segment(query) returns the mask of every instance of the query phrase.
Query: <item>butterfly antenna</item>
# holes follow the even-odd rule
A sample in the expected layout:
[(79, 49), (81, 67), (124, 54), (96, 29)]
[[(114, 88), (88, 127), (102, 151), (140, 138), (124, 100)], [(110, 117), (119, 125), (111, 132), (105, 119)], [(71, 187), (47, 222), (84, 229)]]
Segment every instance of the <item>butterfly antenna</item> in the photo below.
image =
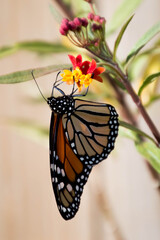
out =
[[(71, 95), (72, 97), (75, 92), (75, 77), (73, 75), (73, 81), (74, 79), (72, 91), (70, 95)], [(76, 91), (77, 91), (77, 90), (76, 89)]]
[(57, 90), (64, 96), (66, 94), (62, 91), (64, 90), (62, 90), (56, 86), (54, 88)]
[(55, 82), (54, 82), (51, 94), (51, 97), (53, 97), (53, 94), (55, 86), (58, 81), (58, 77), (61, 71), (60, 70), (57, 74)]
[(77, 94), (73, 96), (75, 97), (79, 97), (86, 96), (88, 92), (89, 88), (88, 86), (87, 89), (85, 93), (83, 94)]
[(46, 102), (47, 102), (47, 100), (44, 96), (35, 78), (33, 73), (33, 69), (31, 72), (31, 73), (34, 80), (41, 95)]

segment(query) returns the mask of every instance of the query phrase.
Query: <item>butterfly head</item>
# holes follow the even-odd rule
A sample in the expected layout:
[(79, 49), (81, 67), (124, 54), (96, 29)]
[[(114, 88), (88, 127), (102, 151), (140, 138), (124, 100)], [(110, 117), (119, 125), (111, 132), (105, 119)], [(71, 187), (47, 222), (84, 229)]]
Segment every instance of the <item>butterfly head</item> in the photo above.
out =
[(50, 97), (47, 99), (47, 103), (48, 103), (52, 111), (58, 114), (62, 114), (60, 115), (66, 114), (70, 115), (73, 112), (74, 108), (75, 101), (72, 96), (69, 96), (65, 95), (60, 97), (54, 98), (56, 97)]

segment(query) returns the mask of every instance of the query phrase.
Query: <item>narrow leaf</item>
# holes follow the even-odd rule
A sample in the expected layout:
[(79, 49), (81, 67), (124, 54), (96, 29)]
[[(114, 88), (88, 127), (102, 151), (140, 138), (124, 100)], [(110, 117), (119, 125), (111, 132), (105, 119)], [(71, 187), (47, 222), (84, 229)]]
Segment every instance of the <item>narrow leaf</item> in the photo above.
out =
[(24, 50), (31, 51), (41, 54), (56, 53), (61, 53), (70, 51), (74, 51), (72, 49), (60, 43), (55, 43), (44, 41), (25, 41), (27, 42), (22, 42), (16, 43), (10, 46), (4, 46), (0, 48), (0, 58), (10, 55), (20, 50)]
[(128, 123), (123, 121), (119, 121), (121, 127), (127, 128), (128, 129), (138, 134), (139, 135), (143, 136), (149, 139), (154, 143), (155, 143), (154, 139), (147, 134), (142, 131), (134, 126)]
[(133, 56), (137, 55), (140, 50), (151, 40), (154, 36), (160, 32), (160, 22), (159, 22), (156, 24), (151, 28), (140, 38), (131, 51), (127, 57), (126, 62), (128, 62)]
[(53, 72), (59, 71), (64, 69), (68, 69), (72, 66), (69, 64), (62, 64), (60, 65), (52, 65), (45, 67), (38, 68), (25, 70), (23, 71), (14, 72), (9, 74), (3, 75), (0, 76), (0, 84), (10, 84), (23, 82), (31, 80), (33, 80), (33, 78), (31, 72), (34, 71), (34, 74), (35, 78), (41, 77), (41, 76), (49, 74)]
[(14, 46), (18, 48), (16, 49), (20, 49), (32, 51), (40, 53), (58, 53), (71, 51), (72, 49), (65, 46), (60, 43), (53, 43), (45, 41), (25, 41), (27, 42), (22, 42), (14, 44), (16, 45)]
[(130, 15), (132, 15), (135, 10), (140, 4), (143, 0), (133, 0), (127, 1), (129, 0), (124, 0), (122, 3), (116, 10), (112, 17), (111, 21), (110, 21), (106, 30), (106, 31), (107, 36), (111, 35), (114, 32), (125, 22)]
[(160, 72), (158, 72), (156, 73), (151, 75), (146, 78), (139, 89), (138, 93), (139, 97), (146, 86), (147, 86), (155, 80), (156, 80), (156, 78), (160, 76)]
[(123, 137), (128, 138), (134, 141), (135, 142), (139, 142), (139, 138), (138, 137), (136, 132), (135, 134), (135, 132), (130, 130), (126, 128), (120, 127), (119, 130), (119, 135)]
[(128, 25), (132, 19), (134, 15), (132, 15), (123, 26), (120, 31), (115, 42), (113, 54), (113, 59), (117, 58), (116, 57), (116, 55), (117, 49), (119, 45), (125, 31)]
[(152, 142), (144, 142), (136, 144), (136, 147), (140, 154), (146, 158), (155, 170), (159, 173), (160, 173), (160, 148), (156, 147)]
[(14, 46), (4, 46), (0, 48), (0, 58), (2, 58), (15, 53), (17, 50), (18, 49)]

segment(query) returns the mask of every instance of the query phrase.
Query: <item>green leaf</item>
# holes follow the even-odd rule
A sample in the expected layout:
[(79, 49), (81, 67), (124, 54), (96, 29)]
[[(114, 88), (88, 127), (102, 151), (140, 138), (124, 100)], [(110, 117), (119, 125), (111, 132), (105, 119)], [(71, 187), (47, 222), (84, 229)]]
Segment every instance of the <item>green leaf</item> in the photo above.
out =
[(154, 143), (155, 143), (155, 140), (147, 134), (142, 131), (134, 126), (126, 122), (122, 121), (119, 120), (119, 122), (120, 126), (128, 129), (132, 131), (141, 136), (145, 137), (149, 139)]
[(32, 51), (41, 54), (57, 53), (70, 52), (68, 51), (73, 51), (72, 49), (60, 43), (55, 43), (44, 41), (24, 41), (26, 42), (22, 42), (16, 43), (11, 46), (5, 46), (0, 48), (0, 58), (10, 55), (20, 50)]
[(158, 72), (156, 73), (151, 75), (146, 78), (139, 89), (138, 94), (140, 96), (144, 88), (154, 81), (155, 79), (156, 81), (156, 78), (160, 76), (160, 72)]
[(119, 45), (125, 31), (128, 25), (132, 19), (134, 15), (132, 15), (123, 26), (120, 31), (115, 42), (113, 54), (113, 58), (115, 61), (117, 49)]
[(0, 76), (0, 84), (10, 84), (23, 82), (31, 80), (33, 80), (33, 78), (31, 72), (34, 71), (34, 74), (35, 78), (41, 77), (41, 76), (49, 74), (53, 72), (59, 71), (64, 69), (68, 69), (72, 66), (69, 64), (62, 64), (60, 65), (52, 65), (45, 67), (38, 68), (25, 70), (23, 71), (14, 72), (9, 74), (3, 75)]
[(41, 53), (58, 53), (72, 51), (72, 49), (63, 45), (60, 43), (53, 43), (45, 41), (28, 41), (24, 42), (16, 43), (15, 46), (16, 47), (19, 49), (27, 50), (36, 52)]
[(15, 46), (4, 46), (0, 48), (0, 58), (2, 58), (15, 53), (17, 50)]
[(132, 15), (135, 10), (140, 4), (143, 0), (133, 0), (127, 1), (129, 0), (124, 0), (121, 4), (116, 10), (111, 19), (111, 20), (108, 25), (106, 31), (107, 36), (111, 35), (114, 32), (123, 24), (130, 15)]
[(131, 51), (127, 57), (126, 62), (128, 62), (133, 56), (137, 55), (140, 50), (151, 40), (154, 36), (160, 32), (160, 22), (159, 22), (156, 24), (151, 28), (140, 38)]
[(139, 138), (138, 137), (136, 132), (135, 134), (135, 132), (130, 130), (126, 128), (124, 128), (120, 126), (119, 131), (119, 135), (123, 137), (128, 138), (134, 141), (135, 142), (139, 142)]
[(159, 148), (154, 144), (151, 142), (141, 142), (143, 143), (138, 143), (137, 142), (136, 147), (140, 154), (146, 158), (155, 170), (159, 173), (160, 173), (160, 148)]

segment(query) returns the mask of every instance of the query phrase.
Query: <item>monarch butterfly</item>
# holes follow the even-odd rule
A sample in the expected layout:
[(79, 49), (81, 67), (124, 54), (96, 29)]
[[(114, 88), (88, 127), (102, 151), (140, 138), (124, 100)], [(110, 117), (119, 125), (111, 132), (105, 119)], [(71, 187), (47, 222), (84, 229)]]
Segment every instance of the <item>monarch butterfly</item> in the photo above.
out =
[[(83, 95), (74, 95), (74, 87), (70, 95), (66, 95), (55, 83), (53, 87), (51, 96), (47, 100), (52, 112), (51, 116), (50, 129), (50, 165), (51, 179), (56, 200), (59, 211), (62, 217), (66, 220), (73, 218), (77, 212), (80, 204), (80, 200), (84, 186), (87, 181), (93, 166), (105, 159), (114, 148), (114, 143), (118, 133), (118, 115), (114, 107), (108, 104), (83, 100), (75, 98), (75, 97)], [(63, 95), (56, 98), (52, 95), (55, 88)]]

